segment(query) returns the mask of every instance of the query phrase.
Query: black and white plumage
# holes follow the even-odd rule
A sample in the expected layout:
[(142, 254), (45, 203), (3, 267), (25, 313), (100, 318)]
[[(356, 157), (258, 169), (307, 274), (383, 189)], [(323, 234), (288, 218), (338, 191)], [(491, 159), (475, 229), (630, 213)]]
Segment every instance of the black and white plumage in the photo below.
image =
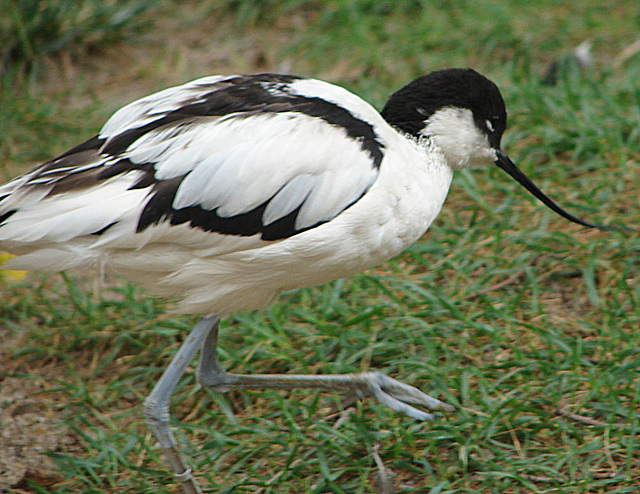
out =
[[(1, 240), (6, 249), (23, 255), (11, 264), (32, 269), (66, 269), (99, 263), (107, 269), (145, 283), (161, 295), (181, 295), (181, 312), (225, 314), (234, 310), (258, 308), (282, 290), (317, 284), (362, 270), (391, 257), (422, 234), (439, 211), (451, 178), (451, 170), (437, 165), (432, 172), (407, 169), (405, 163), (421, 162), (425, 151), (390, 127), (373, 108), (344, 89), (318, 81), (278, 75), (209, 77), (138, 100), (117, 112), (105, 125), (98, 136), (0, 188)], [(423, 197), (417, 201), (407, 201), (402, 182), (386, 184), (384, 197), (377, 193), (389, 177), (401, 177)]]
[(230, 389), (311, 387), (354, 390), (372, 396), (396, 410), (424, 420), (433, 416), (410, 405), (450, 411), (452, 407), (378, 373), (338, 376), (240, 376), (224, 373), (215, 356), (218, 317), (233, 311), (260, 308), (283, 290), (311, 286), (344, 277), (384, 262), (418, 239), (437, 216), (448, 192), (454, 170), (498, 165), (554, 210), (573, 221), (592, 227), (561, 210), (526, 178), (499, 148), (507, 113), (498, 87), (471, 69), (447, 69), (417, 79), (393, 95), (381, 113), (350, 92), (325, 82), (285, 75), (221, 76), (207, 77), (142, 98), (117, 111), (95, 137), (0, 188), (0, 247), (17, 255), (8, 265), (12, 269), (61, 270), (93, 265), (145, 284), (155, 294), (179, 298), (176, 311), (204, 314), (144, 405), (147, 417), (186, 493), (199, 492), (189, 470), (185, 467), (168, 426), (168, 407), (171, 391), (200, 346), (204, 348), (198, 374), (201, 384), (222, 391)]

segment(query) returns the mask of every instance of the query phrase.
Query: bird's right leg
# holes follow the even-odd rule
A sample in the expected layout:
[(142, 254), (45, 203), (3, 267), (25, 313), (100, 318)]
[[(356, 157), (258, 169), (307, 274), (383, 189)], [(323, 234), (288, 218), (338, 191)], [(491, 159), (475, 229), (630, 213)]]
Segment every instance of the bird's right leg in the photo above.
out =
[(144, 401), (143, 408), (149, 427), (160, 444), (176, 478), (181, 484), (185, 494), (201, 494), (201, 491), (192, 475), (191, 469), (185, 464), (176, 441), (170, 429), (169, 405), (171, 396), (175, 387), (213, 327), (217, 328), (218, 317), (208, 317), (200, 320), (192, 330), (178, 351), (152, 391)]
[(204, 341), (197, 376), (201, 385), (219, 392), (248, 389), (293, 389), (310, 388), (354, 393), (360, 397), (371, 396), (395, 411), (420, 420), (432, 420), (437, 415), (420, 410), (410, 405), (415, 404), (434, 411), (453, 412), (456, 408), (424, 393), (418, 389), (398, 381), (379, 372), (365, 372), (353, 374), (325, 375), (256, 375), (232, 374), (222, 370), (217, 357), (217, 346), (218, 326), (216, 322)]

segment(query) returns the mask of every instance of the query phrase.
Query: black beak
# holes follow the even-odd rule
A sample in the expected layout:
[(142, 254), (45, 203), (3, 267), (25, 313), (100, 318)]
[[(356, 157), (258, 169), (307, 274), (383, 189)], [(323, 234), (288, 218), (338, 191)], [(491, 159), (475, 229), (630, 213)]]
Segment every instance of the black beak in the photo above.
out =
[(586, 227), (609, 231), (616, 230), (628, 230), (623, 228), (604, 226), (599, 225), (583, 221), (570, 214), (561, 208), (552, 200), (547, 196), (519, 169), (515, 165), (504, 152), (500, 150), (497, 153), (496, 165), (507, 173), (529, 191), (534, 196), (551, 209), (563, 217), (571, 221)]

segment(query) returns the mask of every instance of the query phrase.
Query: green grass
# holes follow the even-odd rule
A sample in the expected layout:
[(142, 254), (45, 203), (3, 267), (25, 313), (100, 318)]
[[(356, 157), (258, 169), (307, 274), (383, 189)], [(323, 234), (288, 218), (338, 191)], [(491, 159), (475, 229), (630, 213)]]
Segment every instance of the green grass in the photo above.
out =
[[(219, 352), (225, 369), (238, 373), (342, 373), (376, 368), (458, 406), (459, 411), (426, 425), (398, 415), (371, 401), (342, 404), (343, 396), (306, 391), (217, 394), (198, 388), (190, 371), (171, 400), (175, 431), (206, 492), (263, 493), (378, 493), (379, 457), (399, 493), (632, 493), (640, 490), (640, 241), (637, 234), (594, 232), (569, 223), (545, 209), (498, 169), (458, 174), (439, 218), (420, 242), (376, 270), (316, 288), (285, 294), (263, 311), (232, 316), (223, 322)], [(104, 77), (92, 62), (79, 58), (77, 72), (86, 72), (71, 91), (55, 89), (47, 79), (5, 72), (0, 94), (0, 153), (6, 176), (60, 152), (97, 131), (105, 116), (121, 104), (115, 96), (130, 84), (144, 94), (171, 76), (173, 83), (210, 72), (211, 66), (181, 62), (214, 51), (221, 57), (210, 63), (224, 71), (277, 70), (285, 61), (292, 72), (321, 77), (346, 86), (380, 107), (388, 94), (416, 76), (444, 66), (473, 66), (498, 82), (505, 97), (511, 120), (502, 146), (540, 187), (578, 217), (605, 224), (639, 226), (640, 98), (640, 56), (615, 58), (637, 38), (640, 6), (629, 2), (442, 2), (336, 1), (328, 2), (190, 2), (182, 8), (163, 5), (169, 20), (155, 19), (160, 39), (140, 37), (134, 44), (150, 44), (144, 58), (131, 58), (138, 68), (112, 87), (93, 87), (91, 77)], [(31, 468), (15, 492), (62, 493), (178, 493), (139, 407), (196, 319), (166, 315), (164, 302), (150, 299), (134, 286), (113, 279), (96, 295), (91, 272), (1, 281), (0, 391), (10, 379), (23, 380), (27, 399), (64, 440), (50, 452), (54, 472)], [(541, 76), (547, 64), (587, 38), (594, 43), (595, 63), (586, 73), (563, 73), (557, 86), (542, 86)], [(135, 46), (115, 45), (112, 54), (106, 45), (100, 66), (120, 66)], [(4, 408), (20, 418), (12, 398), (1, 391)], [(163, 69), (173, 63), (183, 71), (172, 75)]]
[(44, 57), (56, 55), (75, 56), (121, 40), (139, 31), (144, 27), (147, 20), (142, 14), (158, 1), (138, 0), (115, 1), (108, 0), (5, 0), (0, 7), (0, 74), (5, 70), (15, 66), (32, 69), (40, 65)]

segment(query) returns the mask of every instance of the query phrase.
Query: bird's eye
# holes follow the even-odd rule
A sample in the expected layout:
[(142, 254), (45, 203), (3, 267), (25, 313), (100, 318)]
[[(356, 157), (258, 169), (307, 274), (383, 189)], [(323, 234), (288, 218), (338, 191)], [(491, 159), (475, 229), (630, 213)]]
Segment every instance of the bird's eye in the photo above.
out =
[(494, 127), (491, 121), (492, 120), (487, 119), (485, 122), (486, 125), (488, 130), (491, 132), (495, 131), (494, 130)]
[(431, 116), (430, 115), (429, 111), (425, 109), (421, 108), (416, 108), (417, 113), (422, 116), (427, 117)]

